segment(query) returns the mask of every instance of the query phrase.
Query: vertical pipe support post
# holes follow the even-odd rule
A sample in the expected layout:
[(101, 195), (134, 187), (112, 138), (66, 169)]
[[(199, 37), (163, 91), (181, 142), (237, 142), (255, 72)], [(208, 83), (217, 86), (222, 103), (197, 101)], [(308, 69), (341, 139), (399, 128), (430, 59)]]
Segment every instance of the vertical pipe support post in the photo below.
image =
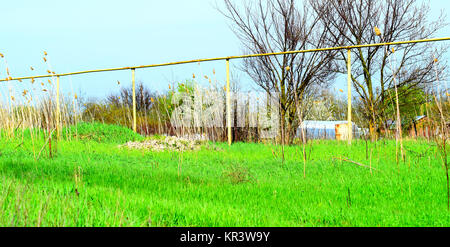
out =
[(57, 80), (56, 85), (57, 86), (56, 91), (56, 124), (57, 140), (61, 139), (60, 138), (61, 126), (61, 119), (60, 102), (60, 76), (57, 76)]
[(132, 75), (132, 90), (133, 108), (133, 131), (136, 132), (137, 132), (137, 128), (136, 109), (136, 96), (135, 79), (135, 68), (131, 69)]
[(351, 145), (352, 139), (352, 119), (351, 93), (352, 78), (351, 77), (351, 49), (348, 49), (347, 55), (348, 53), (347, 64), (347, 77), (348, 97), (348, 144)]
[(230, 86), (230, 74), (229, 63), (229, 59), (226, 59), (226, 75), (227, 79), (226, 90), (226, 100), (227, 120), (227, 132), (228, 140), (228, 144), (230, 147), (232, 142), (231, 131), (231, 105)]

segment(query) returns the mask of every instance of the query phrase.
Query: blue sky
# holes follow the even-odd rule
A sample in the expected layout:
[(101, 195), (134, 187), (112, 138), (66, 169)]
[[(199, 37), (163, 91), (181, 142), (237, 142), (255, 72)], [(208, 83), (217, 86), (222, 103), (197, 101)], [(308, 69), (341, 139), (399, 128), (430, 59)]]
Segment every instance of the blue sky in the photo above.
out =
[[(18, 0), (10, 1), (2, 0), (2, 22), (0, 26), (1, 38), (0, 52), (4, 54), (13, 77), (46, 74), (47, 66), (42, 59), (44, 49), (48, 54), (48, 59), (52, 70), (58, 73), (94, 69), (150, 64), (191, 59), (235, 55), (241, 54), (239, 42), (228, 26), (227, 20), (214, 8), (216, 0), (156, 0), (130, 0), (126, 1), (104, 0), (88, 0), (68, 1), (44, 0), (36, 1)], [(225, 77), (225, 61), (221, 61), (200, 65), (196, 64), (136, 71), (136, 78), (155, 90), (165, 90), (169, 82), (192, 78), (192, 74), (212, 76), (212, 69), (215, 69), (217, 80), (223, 82)], [(131, 82), (131, 73), (126, 71), (81, 75), (61, 79), (62, 91), (81, 91), (90, 96), (102, 96), (118, 90), (117, 80), (122, 82), (121, 86)], [(448, 0), (431, 0), (432, 15), (438, 15), (440, 8), (449, 9), (450, 5)], [(0, 63), (0, 77), (5, 78), (5, 65)], [(444, 29), (439, 36), (450, 36), (450, 32)], [(30, 66), (35, 67), (34, 71), (30, 71)]]

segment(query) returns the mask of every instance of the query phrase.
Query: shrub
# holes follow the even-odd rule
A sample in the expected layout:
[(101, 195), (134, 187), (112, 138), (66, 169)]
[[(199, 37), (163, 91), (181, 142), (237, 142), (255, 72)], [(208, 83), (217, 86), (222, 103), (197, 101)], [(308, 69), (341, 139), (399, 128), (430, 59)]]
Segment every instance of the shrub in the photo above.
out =
[(224, 170), (222, 176), (233, 184), (238, 184), (248, 182), (252, 183), (256, 182), (256, 180), (250, 173), (249, 169), (245, 167), (238, 164), (232, 164), (227, 168), (229, 169)]

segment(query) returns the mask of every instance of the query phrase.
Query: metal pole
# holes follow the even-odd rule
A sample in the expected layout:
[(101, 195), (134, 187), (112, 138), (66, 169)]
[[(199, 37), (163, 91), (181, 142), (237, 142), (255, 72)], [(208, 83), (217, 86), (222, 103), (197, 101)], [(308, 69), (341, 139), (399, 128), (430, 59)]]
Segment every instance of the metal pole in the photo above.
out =
[(226, 100), (227, 116), (228, 140), (228, 144), (230, 147), (232, 142), (231, 133), (231, 106), (230, 87), (230, 76), (229, 63), (229, 59), (226, 59), (226, 72), (227, 76), (226, 95)]
[(66, 76), (75, 75), (98, 72), (117, 71), (121, 70), (138, 69), (157, 67), (161, 67), (165, 66), (183, 64), (204, 62), (222, 60), (249, 58), (254, 57), (273, 56), (278, 55), (293, 54), (314, 52), (336, 50), (340, 50), (358, 48), (373, 47), (389, 45), (398, 45), (416, 43), (434, 42), (441, 41), (446, 41), (450, 40), (450, 36), (445, 38), (441, 38), (418, 40), (403, 41), (384, 43), (367, 44), (359, 45), (346, 46), (334, 47), (320, 48), (307, 50), (301, 50), (281, 52), (268, 53), (258, 54), (253, 54), (237, 56), (220, 57), (203, 59), (199, 59), (183, 61), (165, 63), (148, 65), (137, 66), (131, 67), (126, 67), (103, 69), (90, 70), (74, 72), (58, 74), (54, 75), (41, 75), (11, 78), (0, 79), (0, 82), (7, 81), (30, 79), (46, 78), (56, 76)]
[(351, 145), (352, 139), (352, 123), (351, 104), (351, 61), (351, 49), (348, 49), (347, 69), (348, 70), (347, 75), (348, 85), (348, 144)]
[(60, 133), (61, 129), (60, 122), (61, 122), (60, 115), (60, 78), (61, 77), (57, 76), (57, 80), (56, 99), (56, 126), (57, 138), (59, 141), (60, 137)]
[(135, 81), (135, 68), (131, 69), (132, 73), (132, 90), (133, 108), (133, 131), (136, 132), (137, 132), (136, 123), (136, 98)]

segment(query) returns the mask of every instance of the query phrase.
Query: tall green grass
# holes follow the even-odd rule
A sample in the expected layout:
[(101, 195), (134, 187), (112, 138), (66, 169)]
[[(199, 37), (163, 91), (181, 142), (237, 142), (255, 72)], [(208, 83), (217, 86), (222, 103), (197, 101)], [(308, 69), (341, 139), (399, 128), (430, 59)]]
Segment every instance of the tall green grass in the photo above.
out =
[[(308, 158), (306, 169), (306, 178), (303, 177), (303, 160), (300, 146), (285, 146), (285, 163), (279, 157), (280, 148), (272, 145), (237, 143), (229, 147), (224, 144), (216, 144), (219, 148), (212, 150), (205, 147), (201, 151), (185, 152), (153, 152), (120, 148), (118, 144), (127, 138), (105, 138), (65, 141), (58, 141), (58, 155), (52, 159), (43, 157), (37, 161), (33, 158), (30, 140), (10, 140), (0, 139), (0, 226), (7, 226), (450, 226), (450, 214), (446, 207), (446, 186), (445, 173), (434, 144), (424, 141), (405, 140), (406, 161), (397, 167), (395, 159), (395, 141), (381, 141), (367, 144), (368, 158), (366, 160), (366, 142), (356, 140), (351, 147), (342, 142), (332, 141), (317, 141), (306, 147)], [(368, 166), (373, 170), (334, 158), (343, 157)], [(109, 135), (105, 128), (101, 135)]]

